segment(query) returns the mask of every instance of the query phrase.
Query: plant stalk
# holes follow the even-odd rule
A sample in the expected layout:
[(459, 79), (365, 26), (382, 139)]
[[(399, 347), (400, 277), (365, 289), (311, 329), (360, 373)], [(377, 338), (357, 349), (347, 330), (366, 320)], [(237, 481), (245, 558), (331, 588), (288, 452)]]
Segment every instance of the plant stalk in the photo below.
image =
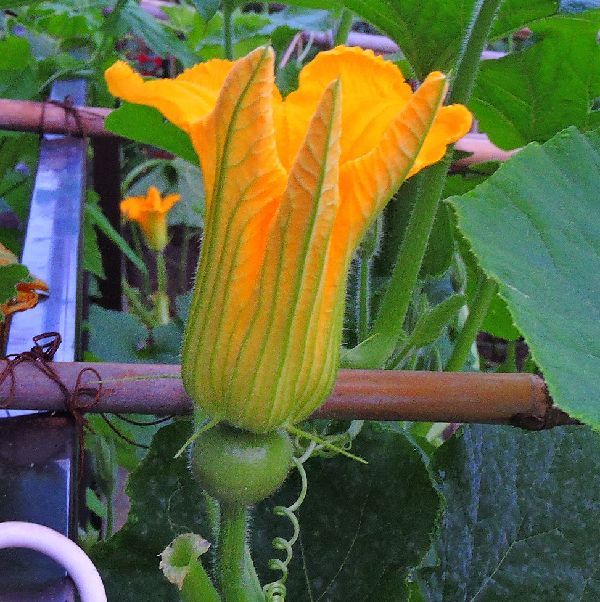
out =
[(224, 602), (248, 602), (252, 600), (246, 586), (246, 544), (247, 512), (246, 507), (221, 503), (221, 510), (219, 543), (217, 553), (221, 593)]
[(334, 46), (345, 45), (352, 27), (353, 21), (353, 13), (348, 8), (343, 8), (341, 15), (340, 20), (334, 34)]
[(461, 371), (468, 357), (471, 346), (475, 340), (478, 333), (488, 312), (491, 303), (498, 287), (495, 281), (485, 276), (483, 276), (469, 309), (469, 314), (462, 329), (457, 338), (451, 355), (445, 367), (445, 371)]
[(178, 289), (180, 293), (185, 293), (188, 289), (189, 283), (187, 279), (187, 267), (190, 245), (193, 234), (191, 227), (185, 224), (182, 239), (182, 248), (179, 262), (178, 279)]
[[(430, 167), (419, 176), (422, 180), (421, 192), (414, 206), (399, 252), (390, 282), (382, 300), (379, 312), (370, 334), (384, 334), (397, 340), (402, 335), (406, 316), (414, 288), (417, 283), (418, 277), (440, 201), (453, 151), (449, 151), (444, 160)], [(449, 102), (466, 104), (470, 97), (478, 70), (481, 54), (485, 46), (494, 19), (502, 0), (478, 0), (474, 9), (473, 17), (460, 54), (457, 60)]]
[(475, 5), (471, 22), (454, 69), (454, 75), (448, 100), (449, 104), (456, 103), (465, 104), (469, 102), (475, 83), (481, 60), (481, 54), (485, 48), (491, 29), (494, 20), (503, 0), (478, 0)]
[(360, 267), (358, 315), (358, 343), (362, 342), (368, 337), (369, 319), (370, 308), (369, 304), (370, 296), (370, 259), (367, 254), (363, 252), (360, 256)]
[(224, 51), (226, 59), (233, 60), (233, 18), (234, 4), (233, 0), (223, 0), (222, 8), (223, 18)]
[(502, 371), (506, 373), (513, 373), (518, 372), (517, 357), (517, 340), (516, 340), (506, 342), (506, 357), (501, 367)]
[(155, 304), (157, 320), (159, 324), (170, 324), (170, 306), (168, 294), (168, 279), (164, 254), (161, 250), (156, 253), (157, 281), (157, 291), (155, 299)]

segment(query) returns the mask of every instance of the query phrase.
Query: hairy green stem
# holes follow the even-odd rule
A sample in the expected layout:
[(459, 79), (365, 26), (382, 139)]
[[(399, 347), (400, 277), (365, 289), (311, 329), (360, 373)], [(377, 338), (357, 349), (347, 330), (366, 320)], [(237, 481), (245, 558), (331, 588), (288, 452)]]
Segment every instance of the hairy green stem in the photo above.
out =
[(448, 102), (466, 104), (470, 99), (481, 61), (481, 54), (485, 48), (493, 22), (503, 0), (478, 0), (474, 8), (471, 22), (454, 69), (455, 75), (452, 84)]
[(225, 59), (233, 60), (233, 20), (234, 2), (231, 0), (223, 0), (222, 10), (223, 14), (223, 24), (224, 46)]
[(343, 8), (341, 15), (340, 20), (334, 34), (334, 46), (343, 45), (346, 43), (353, 23), (353, 13), (349, 9)]
[(365, 252), (360, 254), (360, 271), (358, 309), (358, 341), (362, 342), (368, 337), (369, 319), (370, 308), (369, 304), (370, 296), (370, 259)]
[[(143, 260), (144, 256), (144, 252), (140, 232), (139, 227), (135, 222), (129, 221), (129, 224), (134, 253), (141, 259)], [(141, 287), (143, 295), (148, 298), (150, 294), (150, 276), (148, 270), (144, 272), (140, 272), (142, 276), (142, 285)]]
[(193, 235), (192, 227), (185, 225), (184, 227), (181, 254), (179, 262), (178, 279), (178, 289), (182, 294), (188, 290), (189, 284), (187, 277), (187, 267), (190, 243)]
[(430, 233), (437, 213), (446, 175), (451, 159), (449, 154), (445, 159), (427, 169), (427, 171), (416, 176), (422, 180), (420, 188), (421, 194), (417, 199), (409, 220), (389, 284), (381, 303), (379, 312), (373, 326), (371, 334), (385, 334), (396, 340), (402, 335), (405, 320), (427, 247)]
[[(371, 334), (383, 334), (397, 340), (403, 333), (404, 323), (414, 288), (417, 283), (418, 277), (440, 201), (452, 155), (451, 150), (444, 160), (430, 167), (419, 176), (422, 181), (421, 192), (414, 206), (399, 252), (390, 282), (381, 303), (379, 313), (374, 323)], [(465, 37), (464, 43), (456, 64), (455, 75), (449, 99), (451, 103), (467, 103), (473, 88), (482, 52), (484, 48), (496, 13), (503, 0), (478, 0), (475, 7), (472, 21)]]
[(469, 314), (460, 333), (457, 338), (451, 355), (445, 367), (445, 371), (461, 371), (467, 359), (472, 345), (488, 312), (490, 305), (497, 290), (497, 283), (491, 279), (483, 276), (469, 309)]
[(179, 595), (182, 602), (220, 602), (220, 598), (209, 577), (202, 565), (200, 559), (197, 559), (190, 563), (189, 570), (183, 583)]
[(517, 357), (517, 340), (506, 341), (506, 354), (504, 362), (498, 367), (498, 372), (509, 373), (514, 373), (518, 372)]
[(169, 324), (170, 320), (170, 310), (168, 292), (168, 279), (164, 254), (161, 250), (156, 253), (157, 281), (157, 291), (155, 299), (155, 305), (158, 324)]
[(222, 597), (224, 602), (248, 602), (252, 600), (246, 586), (246, 544), (247, 512), (246, 507), (221, 503), (221, 513), (218, 555), (219, 578)]

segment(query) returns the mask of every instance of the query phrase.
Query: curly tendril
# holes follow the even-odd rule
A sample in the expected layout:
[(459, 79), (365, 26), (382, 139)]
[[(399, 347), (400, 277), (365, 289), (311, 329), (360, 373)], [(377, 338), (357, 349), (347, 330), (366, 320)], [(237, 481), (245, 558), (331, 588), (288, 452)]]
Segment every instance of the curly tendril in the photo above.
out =
[(305, 499), (307, 491), (307, 477), (303, 464), (310, 456), (317, 446), (311, 442), (306, 451), (300, 458), (294, 457), (293, 460), (301, 479), (301, 489), (298, 499), (289, 507), (277, 506), (272, 511), (277, 516), (286, 517), (292, 525), (292, 536), (288, 539), (281, 537), (275, 537), (272, 543), (274, 549), (284, 551), (286, 555), (284, 559), (273, 558), (268, 561), (269, 568), (281, 572), (281, 576), (276, 581), (266, 584), (263, 589), (267, 602), (285, 602), (286, 590), (285, 584), (288, 574), (288, 568), (293, 556), (293, 546), (298, 539), (300, 530), (298, 520), (295, 514)]

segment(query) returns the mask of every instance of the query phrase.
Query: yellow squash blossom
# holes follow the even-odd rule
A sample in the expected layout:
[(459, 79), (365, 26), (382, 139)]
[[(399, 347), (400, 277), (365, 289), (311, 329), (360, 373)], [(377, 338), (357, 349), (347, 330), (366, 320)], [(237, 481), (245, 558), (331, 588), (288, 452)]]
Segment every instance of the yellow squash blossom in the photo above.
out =
[(162, 197), (157, 187), (151, 186), (148, 190), (146, 196), (134, 196), (128, 197), (121, 201), (120, 208), (122, 215), (128, 219), (138, 223), (143, 233), (148, 246), (155, 251), (163, 251), (168, 242), (167, 229), (167, 215), (170, 210), (180, 199), (180, 194), (170, 194)]
[[(19, 282), (16, 286), (16, 295), (6, 303), (0, 304), (0, 316), (7, 317), (14, 313), (31, 309), (38, 304), (40, 294), (49, 292), (47, 284), (38, 278), (34, 278), (31, 282)], [(4, 245), (0, 244), (0, 266), (14, 265), (19, 263), (18, 258), (8, 249)]]
[(461, 105), (441, 107), (447, 86), (442, 73), (432, 73), (414, 94), (397, 67), (368, 51), (341, 47), (319, 54), (300, 74), (298, 90), (283, 99), (274, 84), (274, 56), (271, 49), (259, 48), (237, 62), (215, 60), (192, 67), (174, 80), (145, 81), (122, 61), (115, 64), (105, 73), (111, 93), (133, 103), (151, 105), (188, 133), (201, 162), (206, 191), (205, 234), (184, 341), (182, 375), (187, 392), (211, 417), (251, 431), (264, 432), (305, 419), (325, 400), (333, 387), (338, 367), (348, 266), (363, 234), (404, 179), (443, 157), (448, 145), (464, 135), (471, 126), (471, 114)]

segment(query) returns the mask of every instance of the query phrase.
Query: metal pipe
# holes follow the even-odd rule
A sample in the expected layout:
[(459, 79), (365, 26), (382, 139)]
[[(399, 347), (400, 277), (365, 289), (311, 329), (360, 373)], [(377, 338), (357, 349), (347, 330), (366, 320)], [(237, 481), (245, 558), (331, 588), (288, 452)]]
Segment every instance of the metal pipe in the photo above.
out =
[[(528, 374), (451, 373), (404, 371), (341, 370), (333, 393), (313, 417), (343, 419), (394, 420), (512, 424), (535, 430), (561, 424), (575, 424), (573, 420), (553, 405), (543, 380), (539, 376)], [(92, 368), (100, 374), (103, 382), (99, 402), (88, 410), (94, 412), (142, 413), (161, 415), (191, 413), (193, 406), (182, 385), (179, 365), (167, 365), (57, 362), (51, 364), (58, 376), (70, 391), (74, 390), (78, 375), (84, 368)], [(30, 363), (22, 363), (14, 367), (15, 385), (11, 396), (9, 377), (0, 386), (0, 395), (4, 407), (58, 411), (65, 409), (63, 394), (57, 386)], [(89, 371), (83, 380), (83, 385), (96, 386), (97, 378)], [(90, 397), (79, 400), (82, 406), (90, 402)], [(6, 362), (0, 362), (0, 371), (5, 368)]]

